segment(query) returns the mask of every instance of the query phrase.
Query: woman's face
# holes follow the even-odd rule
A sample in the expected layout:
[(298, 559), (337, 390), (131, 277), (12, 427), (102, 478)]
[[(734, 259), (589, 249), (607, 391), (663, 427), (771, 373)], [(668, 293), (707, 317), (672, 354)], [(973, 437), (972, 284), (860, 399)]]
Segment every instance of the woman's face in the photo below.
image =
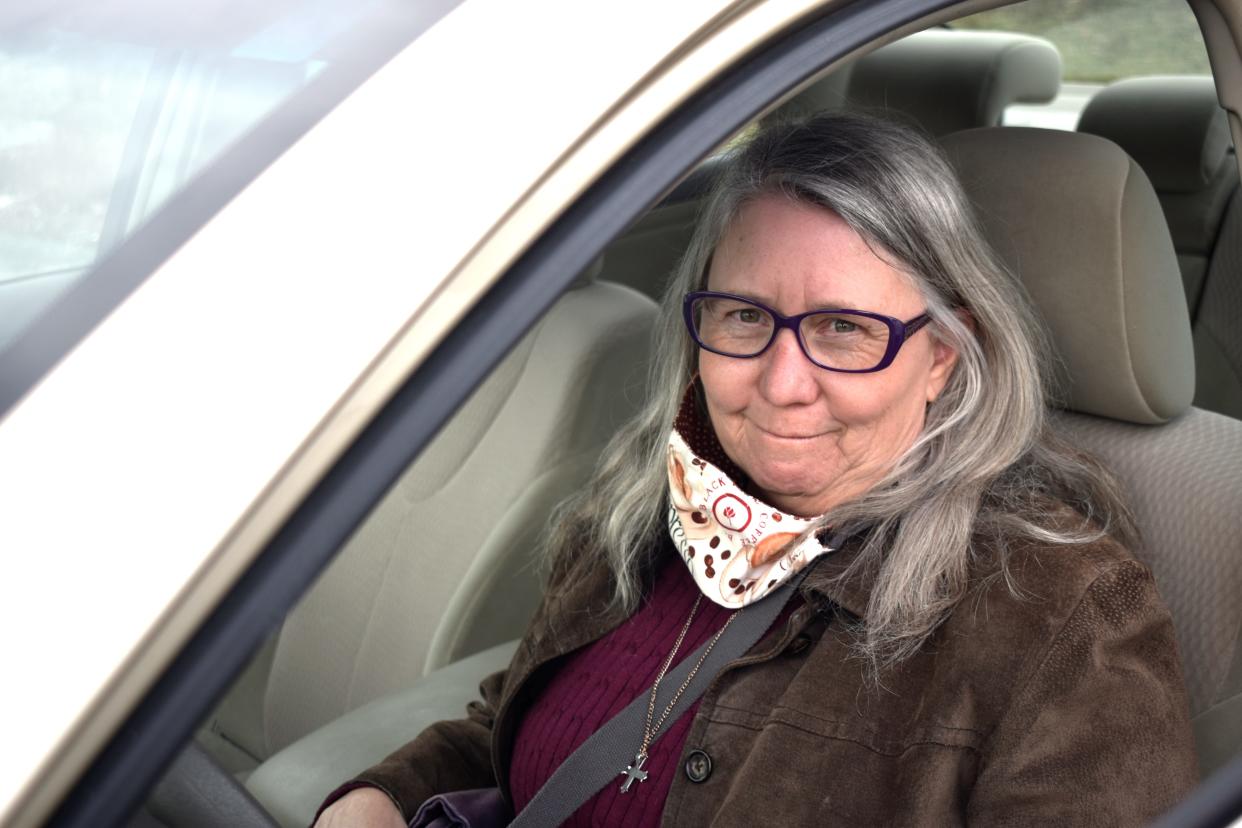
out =
[[(815, 516), (871, 488), (921, 433), (926, 405), (942, 392), (958, 356), (952, 348), (935, 340), (927, 329), (907, 340), (890, 366), (876, 373), (850, 374), (829, 371), (812, 364), (803, 354), (792, 331), (782, 329), (768, 350), (754, 359), (731, 358), (700, 350), (700, 375), (712, 424), (725, 453), (748, 475), (768, 502), (794, 515)], [(832, 212), (772, 194), (749, 203), (728, 228), (712, 259), (707, 288), (753, 298), (788, 316), (819, 308), (846, 308), (876, 312), (908, 321), (927, 310), (911, 279), (874, 254), (861, 237)]]

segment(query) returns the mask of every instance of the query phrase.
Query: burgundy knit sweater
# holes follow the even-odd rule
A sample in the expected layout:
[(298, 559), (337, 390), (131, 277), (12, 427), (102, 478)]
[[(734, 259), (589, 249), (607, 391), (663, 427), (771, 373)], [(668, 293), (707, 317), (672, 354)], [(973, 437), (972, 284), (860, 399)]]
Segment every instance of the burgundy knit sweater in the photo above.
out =
[[(568, 656), (522, 718), (514, 742), (510, 773), (510, 791), (516, 809), (524, 808), (557, 767), (595, 731), (640, 695), (648, 695), (656, 676), (689, 615), (699, 591), (685, 566), (674, 557), (659, 570), (649, 600), (626, 622), (606, 636)], [(618, 763), (616, 783), (610, 783), (575, 812), (563, 826), (658, 825), (672, 780), (681, 772), (685, 743), (699, 700), (682, 710), (680, 704), (670, 716), (681, 714), (670, 726), (667, 722), (657, 741), (648, 749), (647, 781), (634, 783), (627, 793), (621, 794), (622, 772), (633, 754)], [(711, 638), (733, 612), (704, 598), (674, 661), (674, 665)], [(781, 628), (799, 602), (793, 598), (769, 630)], [(633, 735), (633, 752), (637, 752), (643, 733), (638, 729)]]

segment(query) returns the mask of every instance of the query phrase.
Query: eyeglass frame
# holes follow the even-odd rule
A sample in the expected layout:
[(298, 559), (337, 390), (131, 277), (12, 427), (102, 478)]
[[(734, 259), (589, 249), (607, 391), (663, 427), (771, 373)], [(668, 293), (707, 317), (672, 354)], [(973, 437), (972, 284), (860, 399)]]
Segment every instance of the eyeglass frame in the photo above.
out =
[[(782, 329), (790, 329), (803, 354), (813, 365), (828, 371), (857, 374), (878, 372), (890, 366), (899, 351), (907, 340), (933, 320), (926, 312), (908, 321), (874, 312), (843, 308), (826, 308), (816, 309), (792, 316), (785, 316), (756, 299), (718, 291), (694, 291), (686, 294), (683, 300), (683, 318), (692, 339), (698, 346), (712, 353), (731, 358), (746, 359), (759, 357), (769, 349)], [(846, 313), (862, 316), (884, 323), (890, 331), (886, 351), (877, 366), (866, 369), (852, 369), (836, 368), (822, 364), (812, 357), (801, 334), (800, 325), (805, 318), (822, 313)], [(767, 343), (753, 355), (738, 355), (724, 352), (708, 346), (699, 337), (693, 316), (693, 306), (696, 301), (704, 298), (720, 298), (740, 301), (754, 306), (768, 313), (775, 323), (772, 333)]]

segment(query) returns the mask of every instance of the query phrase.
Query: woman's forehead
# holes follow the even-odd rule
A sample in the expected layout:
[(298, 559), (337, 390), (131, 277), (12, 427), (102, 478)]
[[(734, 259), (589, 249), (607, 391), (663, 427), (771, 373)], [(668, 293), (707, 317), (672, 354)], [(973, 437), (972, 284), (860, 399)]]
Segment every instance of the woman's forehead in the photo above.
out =
[(832, 210), (775, 194), (765, 195), (746, 204), (726, 228), (709, 264), (707, 286), (711, 289), (735, 293), (769, 303), (809, 307), (874, 306), (879, 302), (904, 304), (921, 298), (916, 283), (907, 272), (894, 266), (895, 257), (869, 243)]

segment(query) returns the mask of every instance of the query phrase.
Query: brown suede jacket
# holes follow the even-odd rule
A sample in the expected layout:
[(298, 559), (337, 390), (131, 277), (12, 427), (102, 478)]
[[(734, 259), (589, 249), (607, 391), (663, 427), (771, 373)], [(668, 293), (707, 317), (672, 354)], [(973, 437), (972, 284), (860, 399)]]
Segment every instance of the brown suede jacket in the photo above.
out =
[[(785, 625), (723, 671), (704, 695), (683, 752), (704, 751), (711, 761), (707, 778), (700, 760), (674, 781), (663, 812), (663, 826), (848, 825), (1140, 825), (1178, 801), (1196, 782), (1197, 768), (1173, 626), (1148, 570), (1114, 542), (1077, 547), (1016, 551), (1010, 566), (1023, 597), (1015, 597), (1001, 579), (981, 580), (917, 656), (881, 674), (878, 687), (851, 651), (849, 626), (864, 616), (870, 586), (866, 579), (830, 584), (857, 551), (849, 545), (823, 560), (800, 587), (804, 601)], [(611, 585), (601, 566), (589, 576), (552, 582), (507, 671), (486, 679), (467, 719), (439, 723), (357, 779), (389, 791), (408, 817), (432, 793), (506, 784), (512, 740), (523, 710), (558, 658), (601, 637), (626, 619), (621, 613), (602, 614)]]

